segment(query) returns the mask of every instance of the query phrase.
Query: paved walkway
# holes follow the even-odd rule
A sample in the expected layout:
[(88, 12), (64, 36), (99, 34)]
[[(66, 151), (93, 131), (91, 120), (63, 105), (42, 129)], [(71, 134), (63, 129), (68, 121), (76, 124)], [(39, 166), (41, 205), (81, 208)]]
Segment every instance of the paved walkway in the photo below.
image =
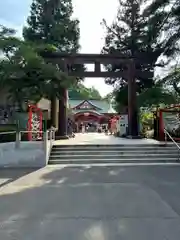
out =
[(165, 166), (153, 167), (106, 167), (65, 167), (48, 167), (28, 174), (25, 170), (19, 170), (16, 174), (10, 170), (0, 170), (0, 174), (5, 180), (13, 175), (15, 180), (0, 188), (0, 239), (5, 240), (55, 240), (59, 239), (66, 240), (171, 240), (179, 240), (180, 236), (180, 167)]
[(68, 144), (70, 145), (77, 144), (81, 145), (86, 144), (111, 144), (133, 144), (159, 144), (159, 142), (155, 140), (151, 139), (136, 139), (138, 140), (132, 139), (134, 140), (128, 139), (115, 137), (111, 135), (106, 135), (103, 133), (89, 133), (81, 134), (83, 133), (78, 133), (75, 138), (71, 138), (67, 140), (64, 140), (56, 141), (56, 144), (64, 145)]

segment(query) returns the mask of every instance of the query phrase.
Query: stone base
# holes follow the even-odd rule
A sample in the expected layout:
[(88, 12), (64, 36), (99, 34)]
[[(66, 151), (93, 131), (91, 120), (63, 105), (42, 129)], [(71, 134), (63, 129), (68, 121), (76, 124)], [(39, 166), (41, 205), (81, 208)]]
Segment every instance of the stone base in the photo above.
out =
[(129, 135), (125, 137), (128, 139), (141, 139), (143, 138), (139, 135), (137, 136), (133, 136)]
[(69, 138), (74, 138), (75, 136), (75, 134), (71, 134), (70, 136), (69, 134)]
[(65, 135), (64, 136), (60, 136), (56, 135), (55, 138), (55, 140), (65, 140), (69, 139), (69, 136)]

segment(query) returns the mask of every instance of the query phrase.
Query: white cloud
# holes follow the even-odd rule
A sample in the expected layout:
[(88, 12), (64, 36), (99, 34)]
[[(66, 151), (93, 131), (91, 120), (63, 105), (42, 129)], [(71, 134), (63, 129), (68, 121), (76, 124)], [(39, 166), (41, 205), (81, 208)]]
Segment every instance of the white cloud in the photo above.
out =
[(17, 36), (21, 36), (22, 34), (22, 26), (20, 26), (16, 25), (9, 21), (7, 21), (3, 19), (0, 18), (0, 24), (9, 28), (11, 28), (15, 30), (17, 35)]

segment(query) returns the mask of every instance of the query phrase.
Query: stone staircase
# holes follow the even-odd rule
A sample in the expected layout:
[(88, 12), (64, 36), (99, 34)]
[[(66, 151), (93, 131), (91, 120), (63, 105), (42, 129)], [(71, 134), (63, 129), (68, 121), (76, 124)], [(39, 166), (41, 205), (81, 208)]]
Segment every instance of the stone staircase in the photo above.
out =
[(162, 163), (170, 163), (174, 164), (179, 162), (178, 157), (179, 156), (177, 148), (172, 144), (164, 145), (150, 144), (116, 145), (103, 145), (54, 145), (51, 152), (49, 160), (49, 164), (122, 164), (129, 164), (136, 163), (141, 164), (148, 163), (152, 164), (153, 163), (161, 164)]

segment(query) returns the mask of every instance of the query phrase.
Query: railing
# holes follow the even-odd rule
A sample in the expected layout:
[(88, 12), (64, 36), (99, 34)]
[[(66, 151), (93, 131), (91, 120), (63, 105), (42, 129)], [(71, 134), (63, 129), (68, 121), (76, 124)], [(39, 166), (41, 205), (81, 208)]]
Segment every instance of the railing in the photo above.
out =
[[(53, 141), (55, 140), (55, 133), (56, 129), (53, 128), (45, 132), (39, 131), (12, 131), (0, 132), (0, 138), (2, 134), (3, 135), (10, 135), (14, 134), (15, 135), (14, 140), (15, 145), (13, 146), (17, 149), (20, 149), (22, 141), (21, 141), (23, 133), (24, 134), (26, 134), (30, 132), (33, 133), (42, 133), (42, 141), (39, 142), (42, 143), (42, 149), (44, 152), (46, 160), (46, 162), (48, 161), (50, 152), (53, 145)], [(37, 142), (35, 141), (30, 141), (33, 142)]]
[(165, 142), (167, 145), (167, 137), (169, 137), (169, 138), (177, 148), (178, 150), (178, 162), (180, 159), (180, 146), (179, 145), (173, 138), (165, 128), (164, 130), (165, 138)]

